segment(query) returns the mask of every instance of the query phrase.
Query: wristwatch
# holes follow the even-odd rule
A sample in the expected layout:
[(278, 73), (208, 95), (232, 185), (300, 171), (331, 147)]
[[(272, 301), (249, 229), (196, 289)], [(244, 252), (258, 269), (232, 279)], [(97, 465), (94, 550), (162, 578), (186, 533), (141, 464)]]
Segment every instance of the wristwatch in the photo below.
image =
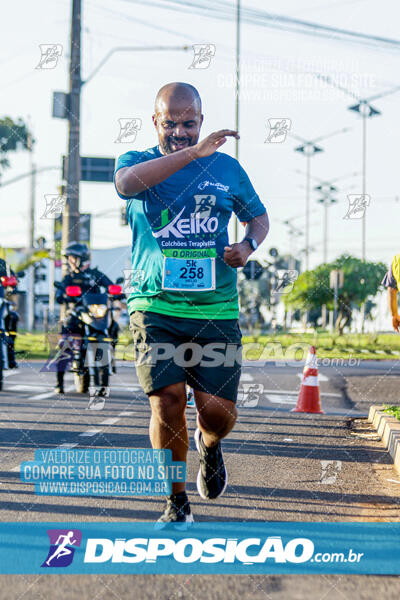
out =
[(243, 241), (247, 241), (249, 244), (253, 252), (254, 251), (258, 248), (258, 245), (255, 239), (249, 237), (245, 237)]

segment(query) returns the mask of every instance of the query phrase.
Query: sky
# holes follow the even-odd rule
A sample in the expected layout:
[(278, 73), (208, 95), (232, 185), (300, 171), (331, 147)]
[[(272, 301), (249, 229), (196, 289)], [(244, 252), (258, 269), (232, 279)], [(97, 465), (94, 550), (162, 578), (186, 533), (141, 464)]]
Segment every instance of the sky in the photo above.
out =
[[(328, 261), (345, 252), (361, 257), (361, 220), (344, 219), (349, 207), (347, 195), (361, 193), (361, 177), (348, 175), (362, 171), (362, 125), (359, 116), (346, 109), (356, 101), (348, 94), (317, 79), (317, 73), (333, 78), (357, 97), (368, 97), (400, 85), (400, 51), (379, 46), (369, 47), (330, 38), (322, 38), (243, 23), (241, 30), (240, 161), (269, 212), (271, 228), (267, 241), (256, 253), (265, 258), (272, 247), (301, 256), (305, 236), (291, 237), (283, 221), (290, 219), (302, 234), (305, 227), (305, 158), (293, 149), (300, 143), (292, 135), (310, 140), (346, 128), (351, 130), (320, 141), (323, 151), (311, 159), (312, 181), (337, 179), (336, 203), (328, 209)], [(82, 0), (82, 79), (86, 79), (112, 48), (124, 46), (190, 46), (190, 50), (116, 52), (83, 89), (81, 109), (81, 155), (115, 157), (129, 150), (141, 150), (158, 144), (151, 118), (155, 95), (160, 87), (170, 81), (186, 81), (196, 86), (202, 97), (205, 117), (201, 137), (221, 128), (235, 128), (235, 22), (166, 9), (166, 0), (157, 0), (161, 8), (126, 0)], [(0, 28), (0, 116), (29, 119), (36, 139), (34, 159), (38, 167), (59, 166), (67, 148), (67, 121), (52, 117), (52, 91), (68, 91), (69, 47), (71, 0), (22, 1), (3, 4)], [(400, 91), (377, 100), (373, 105), (383, 113), (367, 121), (367, 192), (371, 199), (366, 213), (367, 259), (388, 262), (392, 255), (399, 252), (400, 177), (398, 143), (400, 128)], [(375, 0), (242, 0), (242, 5), (313, 22), (399, 40), (398, 26), (400, 11), (397, 0), (381, 0), (378, 11)], [(92, 247), (107, 248), (130, 244), (130, 230), (119, 225), (120, 200), (111, 184), (80, 183), (81, 212), (93, 212)], [(27, 178), (0, 188), (0, 245), (7, 247), (27, 245), (30, 182)], [(37, 174), (35, 235), (51, 240), (52, 220), (44, 217), (45, 195), (57, 193), (61, 175), (57, 169)], [(310, 266), (322, 262), (323, 236), (323, 210), (317, 192), (311, 192)], [(189, 69), (193, 59), (192, 44), (213, 43), (216, 52), (207, 69)], [(54, 69), (37, 69), (41, 54), (39, 44), (61, 44), (62, 53)], [(267, 143), (269, 119), (290, 119), (290, 133), (282, 143)], [(2, 182), (29, 171), (29, 156), (25, 151), (9, 155), (11, 167), (3, 173)], [(142, 124), (133, 143), (118, 143), (119, 118), (140, 119)], [(228, 140), (221, 150), (234, 156), (234, 140)]]

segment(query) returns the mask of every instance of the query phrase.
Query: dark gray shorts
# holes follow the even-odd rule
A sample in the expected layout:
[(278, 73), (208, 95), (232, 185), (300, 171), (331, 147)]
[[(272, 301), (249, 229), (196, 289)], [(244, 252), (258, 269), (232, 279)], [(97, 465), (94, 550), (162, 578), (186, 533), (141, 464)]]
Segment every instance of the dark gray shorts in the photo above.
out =
[(139, 381), (145, 393), (148, 394), (166, 386), (181, 382), (186, 382), (195, 389), (236, 402), (241, 370), (241, 332), (237, 320), (207, 320), (176, 317), (148, 311), (135, 311), (130, 318), (130, 327), (134, 341), (135, 363)]

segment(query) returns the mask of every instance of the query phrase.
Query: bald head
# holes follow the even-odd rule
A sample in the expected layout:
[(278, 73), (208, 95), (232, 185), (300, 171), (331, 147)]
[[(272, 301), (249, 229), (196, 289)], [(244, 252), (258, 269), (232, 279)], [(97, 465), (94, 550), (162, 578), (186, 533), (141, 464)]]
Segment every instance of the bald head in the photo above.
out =
[(198, 90), (190, 84), (181, 82), (173, 82), (163, 86), (157, 94), (155, 102), (155, 112), (156, 114), (165, 107), (170, 107), (177, 104), (181, 105), (186, 103), (188, 107), (196, 107), (200, 113), (202, 108), (201, 103), (201, 99)]
[(196, 144), (198, 140), (203, 119), (201, 101), (200, 95), (195, 87), (187, 83), (180, 82), (168, 83), (160, 89), (156, 97), (155, 104), (155, 113), (152, 118), (158, 134), (160, 150), (163, 154), (168, 154)]

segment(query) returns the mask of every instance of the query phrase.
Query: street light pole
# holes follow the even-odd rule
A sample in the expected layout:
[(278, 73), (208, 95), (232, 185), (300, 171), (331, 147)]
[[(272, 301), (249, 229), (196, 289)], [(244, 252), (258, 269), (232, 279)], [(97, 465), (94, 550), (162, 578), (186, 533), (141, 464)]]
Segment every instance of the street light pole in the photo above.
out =
[(326, 195), (317, 201), (323, 205), (324, 212), (323, 219), (323, 262), (327, 264), (328, 258), (328, 209), (330, 205), (335, 203), (338, 201), (328, 195)]
[[(237, 0), (236, 9), (236, 91), (235, 114), (235, 130), (239, 132), (240, 106), (240, 35), (240, 28), (241, 6), (241, 1)], [(238, 242), (238, 220), (235, 216), (234, 227), (234, 242)], [(236, 137), (235, 142), (235, 156), (236, 160), (239, 160), (239, 141)]]
[(112, 55), (118, 52), (129, 52), (136, 51), (134, 52), (155, 51), (186, 51), (189, 49), (189, 45), (177, 46), (161, 46), (120, 46), (112, 48), (103, 58), (97, 66), (93, 70), (86, 79), (81, 81), (81, 86), (85, 85), (91, 81), (106, 62), (110, 59)]
[(305, 219), (305, 271), (309, 270), (309, 257), (310, 235), (310, 202), (311, 168), (311, 157), (324, 150), (310, 141), (305, 141), (304, 145), (295, 148), (295, 151), (302, 153), (306, 158), (306, 196)]
[(71, 37), (70, 54), (70, 81), (69, 102), (68, 119), (69, 123), (67, 169), (66, 202), (63, 213), (62, 232), (62, 247), (64, 248), (72, 241), (79, 241), (80, 226), (79, 215), (79, 194), (80, 172), (80, 106), (81, 84), (81, 0), (73, 0), (72, 9)]
[[(360, 98), (350, 90), (332, 80), (330, 76), (316, 75), (319, 79), (329, 84), (338, 89), (347, 95), (356, 99), (358, 103), (347, 108), (350, 110), (359, 113), (362, 118), (362, 189), (363, 199), (365, 199), (366, 191), (366, 167), (367, 145), (367, 119), (381, 114), (381, 112), (373, 107), (370, 102), (390, 95), (400, 90), (400, 85), (367, 98)], [(361, 248), (362, 260), (366, 261), (366, 210), (362, 218), (362, 241)]]
[(302, 145), (295, 148), (294, 150), (303, 154), (306, 158), (306, 224), (305, 241), (306, 245), (305, 250), (305, 270), (309, 270), (310, 225), (310, 218), (309, 214), (310, 210), (310, 190), (311, 168), (311, 157), (318, 153), (323, 152), (323, 149), (315, 143), (328, 138), (340, 133), (348, 132), (349, 128), (343, 128), (343, 129), (324, 135), (312, 140), (306, 140), (296, 135), (289, 134), (289, 136), (302, 142)]
[[(36, 168), (36, 166), (34, 166), (33, 170), (32, 168), (27, 172), (12, 178), (3, 182), (0, 181), (0, 187), (4, 187), (11, 184), (16, 182), (26, 177), (30, 177), (34, 174), (51, 170), (60, 170), (60, 166), (52, 166)], [(27, 238), (30, 239), (30, 233)]]
[(306, 270), (309, 271), (309, 263), (310, 227), (310, 180), (311, 172), (310, 174), (311, 164), (311, 154), (307, 153), (306, 156), (306, 221), (305, 244), (306, 244), (305, 257)]
[(328, 247), (328, 209), (330, 205), (336, 203), (336, 199), (331, 196), (339, 191), (337, 187), (332, 184), (335, 182), (360, 175), (360, 172), (352, 172), (327, 181), (314, 176), (313, 179), (320, 183), (312, 189), (319, 192), (323, 197), (316, 201), (324, 205), (324, 226), (323, 231), (324, 263), (327, 263)]
[[(367, 100), (361, 100), (358, 104), (348, 107), (348, 109), (360, 114), (362, 121), (362, 197), (365, 201), (366, 193), (367, 162), (367, 122), (368, 118), (382, 114), (377, 109), (373, 108)], [(364, 262), (366, 259), (366, 211), (365, 209), (362, 218), (362, 224), (361, 257)]]
[(325, 198), (323, 203), (324, 209), (324, 235), (323, 256), (323, 261), (326, 265), (327, 261), (328, 247), (328, 200), (329, 199)]
[[(28, 220), (28, 253), (32, 252), (34, 248), (35, 227), (35, 202), (36, 180), (36, 167), (33, 154), (33, 141), (32, 134), (29, 132), (28, 142), (28, 146), (30, 158), (30, 170), (31, 174), (30, 183), (30, 200)], [(26, 307), (26, 327), (29, 332), (32, 332), (34, 327), (34, 313), (35, 291), (35, 273), (34, 266), (30, 265), (27, 270), (27, 284)]]
[[(363, 123), (362, 130), (362, 193), (364, 200), (366, 193), (366, 178), (367, 142), (367, 116), (366, 111), (363, 111), (362, 119)], [(364, 212), (362, 219), (362, 260), (365, 261), (366, 259), (366, 210)]]

